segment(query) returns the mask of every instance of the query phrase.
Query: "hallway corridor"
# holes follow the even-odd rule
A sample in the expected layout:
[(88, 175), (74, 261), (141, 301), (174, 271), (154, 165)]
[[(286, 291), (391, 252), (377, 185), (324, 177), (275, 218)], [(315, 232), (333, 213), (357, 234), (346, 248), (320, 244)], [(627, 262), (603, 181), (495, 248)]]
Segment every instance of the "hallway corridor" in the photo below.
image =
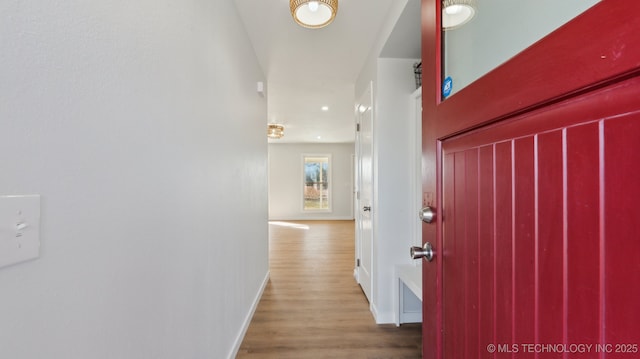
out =
[(421, 359), (421, 324), (406, 324), (398, 328), (393, 325), (376, 326), (365, 297), (353, 277), (354, 255), (354, 221), (305, 221), (301, 222), (270, 222), (270, 280), (236, 358), (276, 358), (280, 359), (329, 358), (370, 359), (404, 358)]

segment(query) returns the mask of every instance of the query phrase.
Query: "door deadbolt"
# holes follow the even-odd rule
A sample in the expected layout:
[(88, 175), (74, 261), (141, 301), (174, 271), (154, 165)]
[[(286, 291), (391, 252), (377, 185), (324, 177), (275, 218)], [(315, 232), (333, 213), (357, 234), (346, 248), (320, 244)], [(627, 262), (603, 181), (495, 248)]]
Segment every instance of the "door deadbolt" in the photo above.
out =
[(420, 210), (419, 215), (420, 219), (424, 222), (427, 223), (431, 223), (435, 220), (436, 216), (436, 212), (435, 209), (429, 206), (425, 206)]

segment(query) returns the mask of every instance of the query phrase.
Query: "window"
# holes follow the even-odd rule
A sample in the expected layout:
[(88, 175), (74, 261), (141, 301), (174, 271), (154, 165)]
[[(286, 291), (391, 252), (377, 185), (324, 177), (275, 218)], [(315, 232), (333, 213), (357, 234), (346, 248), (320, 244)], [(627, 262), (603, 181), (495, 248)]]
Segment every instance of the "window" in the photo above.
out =
[(306, 155), (303, 157), (304, 177), (303, 193), (304, 201), (303, 209), (306, 211), (331, 211), (330, 180), (330, 155)]

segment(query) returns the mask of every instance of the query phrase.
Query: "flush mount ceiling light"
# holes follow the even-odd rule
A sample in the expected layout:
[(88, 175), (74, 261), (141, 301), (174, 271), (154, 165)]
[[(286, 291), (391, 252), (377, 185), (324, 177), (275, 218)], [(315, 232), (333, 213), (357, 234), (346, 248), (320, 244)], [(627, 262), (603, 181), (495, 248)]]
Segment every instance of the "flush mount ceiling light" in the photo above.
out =
[(303, 27), (315, 29), (324, 27), (330, 24), (334, 19), (338, 10), (338, 0), (290, 0), (290, 9), (293, 17), (296, 22)]
[(284, 126), (277, 124), (269, 124), (268, 127), (267, 132), (267, 136), (270, 138), (274, 139), (278, 139), (284, 136)]
[(451, 30), (462, 26), (472, 19), (477, 10), (477, 0), (443, 0), (442, 13), (442, 25), (445, 30)]

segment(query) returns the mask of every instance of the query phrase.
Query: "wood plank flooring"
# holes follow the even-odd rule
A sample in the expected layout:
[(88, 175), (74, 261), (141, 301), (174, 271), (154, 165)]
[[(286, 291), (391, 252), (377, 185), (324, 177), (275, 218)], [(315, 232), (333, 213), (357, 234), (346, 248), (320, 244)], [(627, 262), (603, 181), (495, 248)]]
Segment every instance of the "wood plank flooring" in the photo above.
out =
[(405, 324), (398, 328), (393, 325), (376, 325), (368, 307), (368, 302), (353, 277), (354, 261), (354, 221), (307, 221), (303, 222), (270, 222), (270, 279), (236, 358), (286, 359), (325, 358), (373, 359), (402, 358), (421, 358), (421, 324)]

